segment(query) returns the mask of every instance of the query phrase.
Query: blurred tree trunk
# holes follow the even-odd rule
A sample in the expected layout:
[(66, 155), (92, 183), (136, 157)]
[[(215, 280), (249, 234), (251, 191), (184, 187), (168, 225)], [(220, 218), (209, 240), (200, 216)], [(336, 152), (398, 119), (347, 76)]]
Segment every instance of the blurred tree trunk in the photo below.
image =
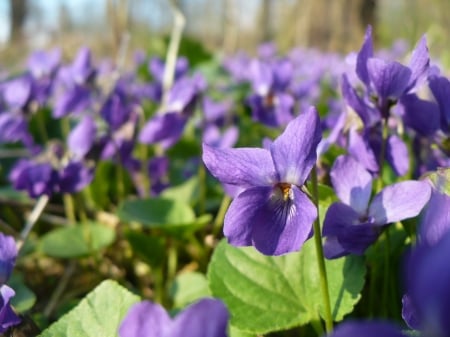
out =
[(23, 32), (24, 25), (28, 11), (27, 0), (10, 0), (11, 18), (11, 40), (15, 42), (21, 40), (23, 36), (24, 30)]
[(292, 47), (292, 44), (307, 46), (317, 47), (323, 50), (328, 50), (345, 52), (358, 48), (362, 41), (366, 27), (369, 23), (375, 28), (377, 19), (376, 12), (378, 0), (298, 0), (291, 4), (285, 4), (281, 33), (282, 46), (287, 47)]
[(272, 9), (273, 7), (272, 0), (263, 0), (261, 6), (261, 11), (259, 19), (259, 24), (257, 28), (258, 29), (260, 30), (259, 42), (266, 42), (271, 40), (272, 38)]

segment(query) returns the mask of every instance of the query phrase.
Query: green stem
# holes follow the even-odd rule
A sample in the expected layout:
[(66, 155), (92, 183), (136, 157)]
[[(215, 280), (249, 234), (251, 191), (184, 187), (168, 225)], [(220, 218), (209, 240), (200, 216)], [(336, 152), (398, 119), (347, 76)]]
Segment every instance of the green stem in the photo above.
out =
[(386, 318), (389, 317), (389, 308), (390, 306), (389, 301), (390, 295), (389, 291), (390, 285), (390, 242), (389, 227), (384, 232), (385, 236), (386, 248), (384, 249), (384, 253), (385, 261), (383, 282), (384, 286), (383, 293), (383, 304), (384, 314)]
[(216, 237), (222, 227), (227, 209), (231, 202), (231, 198), (227, 195), (225, 194), (222, 199), (218, 212), (214, 220), (212, 233), (214, 237)]
[(317, 217), (314, 223), (314, 238), (316, 250), (317, 260), (319, 270), (320, 284), (325, 312), (325, 322), (326, 332), (329, 333), (333, 330), (333, 320), (331, 310), (330, 298), (328, 286), (327, 275), (323, 250), (320, 224), (319, 207), (318, 185), (317, 172), (316, 166), (314, 167), (311, 174), (312, 186), (312, 190), (314, 201), (317, 211)]
[(174, 279), (176, 274), (177, 269), (178, 255), (176, 244), (173, 239), (170, 238), (168, 241), (168, 250), (167, 271), (167, 285), (170, 285)]
[(377, 182), (377, 192), (378, 192), (384, 187), (383, 176), (383, 169), (386, 151), (387, 146), (388, 132), (388, 120), (389, 119), (385, 118), (382, 121), (382, 141), (379, 160), (379, 178)]
[(67, 219), (73, 224), (75, 224), (76, 223), (75, 206), (74, 200), (72, 195), (67, 193), (63, 194), (63, 200), (65, 212)]
[(205, 214), (206, 208), (206, 172), (205, 168), (203, 164), (200, 164), (198, 169), (199, 187), (199, 201), (198, 208), (199, 214)]

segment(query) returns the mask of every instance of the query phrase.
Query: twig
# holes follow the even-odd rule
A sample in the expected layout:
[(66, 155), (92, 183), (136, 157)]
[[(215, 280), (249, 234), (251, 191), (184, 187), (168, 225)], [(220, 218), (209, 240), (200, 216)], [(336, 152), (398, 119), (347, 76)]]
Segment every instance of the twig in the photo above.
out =
[(67, 286), (71, 277), (75, 270), (76, 265), (76, 261), (72, 260), (69, 264), (59, 282), (55, 290), (52, 294), (50, 299), (43, 313), (45, 317), (49, 317), (52, 313), (56, 306), (60, 298)]
[(18, 252), (21, 249), (24, 243), (32, 229), (34, 225), (37, 221), (41, 215), (45, 208), (49, 200), (49, 196), (47, 195), (42, 195), (38, 200), (32, 211), (29, 216), (25, 225), (16, 244)]
[(163, 97), (161, 106), (159, 111), (164, 111), (167, 104), (168, 97), (168, 93), (171, 88), (173, 84), (175, 72), (176, 63), (179, 47), (181, 41), (182, 33), (184, 29), (186, 21), (185, 17), (182, 12), (177, 5), (175, 0), (168, 0), (174, 17), (174, 22), (170, 40), (166, 56), (166, 59), (163, 77)]

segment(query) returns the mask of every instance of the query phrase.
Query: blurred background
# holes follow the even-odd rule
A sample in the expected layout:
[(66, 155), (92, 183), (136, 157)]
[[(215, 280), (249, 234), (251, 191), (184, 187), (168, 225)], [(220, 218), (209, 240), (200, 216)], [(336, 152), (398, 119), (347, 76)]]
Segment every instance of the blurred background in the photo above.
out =
[[(253, 52), (261, 42), (274, 40), (282, 52), (295, 46), (316, 47), (326, 51), (346, 52), (359, 49), (365, 28), (370, 23), (374, 28), (377, 47), (387, 47), (400, 38), (412, 47), (423, 33), (427, 33), (430, 49), (433, 55), (438, 55), (444, 64), (448, 64), (450, 20), (450, 1), (444, 0), (265, 0), (175, 0), (186, 18), (184, 36), (198, 41), (208, 50), (223, 53), (232, 53), (238, 50)], [(166, 46), (163, 42), (171, 30), (173, 17), (168, 0), (0, 0), (0, 40), (1, 64), (13, 65), (21, 62), (31, 50), (59, 46), (65, 53), (70, 55), (83, 44), (91, 47), (96, 55), (103, 56), (114, 55), (126, 35), (129, 47), (133, 49), (140, 48), (150, 52), (162, 53)]]

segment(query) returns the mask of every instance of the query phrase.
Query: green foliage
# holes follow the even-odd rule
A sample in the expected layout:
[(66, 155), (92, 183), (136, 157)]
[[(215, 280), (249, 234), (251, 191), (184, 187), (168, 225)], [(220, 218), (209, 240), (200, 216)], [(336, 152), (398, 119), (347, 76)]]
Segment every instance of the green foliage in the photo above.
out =
[(17, 313), (23, 313), (27, 311), (32, 308), (36, 301), (36, 296), (25, 284), (22, 275), (18, 273), (14, 273), (11, 278), (8, 282), (8, 285), (15, 290), (16, 294), (11, 300), (11, 303)]
[(169, 292), (171, 297), (173, 301), (173, 308), (180, 309), (201, 298), (205, 297), (210, 296), (207, 279), (204, 274), (197, 272), (186, 272), (178, 275), (171, 286)]
[[(300, 252), (277, 257), (264, 256), (256, 251), (253, 247), (237, 248), (229, 245), (223, 240), (217, 247), (211, 260), (208, 272), (208, 278), (212, 294), (223, 299), (230, 311), (232, 316), (231, 324), (241, 330), (258, 334), (263, 334), (274, 331), (286, 329), (305, 324), (316, 319), (320, 316), (324, 317), (324, 309), (319, 285), (319, 276), (314, 243), (311, 239), (303, 246)], [(365, 268), (362, 258), (351, 256), (344, 258), (326, 261), (333, 318), (337, 321), (342, 320), (344, 315), (352, 311), (354, 306), (358, 301), (364, 284)]]
[(72, 337), (97, 337), (101, 336), (108, 337), (117, 336), (118, 327), (126, 314), (131, 305), (139, 301), (139, 297), (133, 294), (115, 282), (110, 280), (105, 280), (91, 292), (72, 310), (43, 332), (39, 337), (53, 337), (57, 336)]
[(207, 214), (197, 218), (192, 208), (183, 201), (163, 198), (148, 198), (146, 199), (139, 199), (127, 200), (122, 203), (119, 208), (118, 213), (119, 218), (125, 222), (136, 222), (142, 224), (144, 227), (160, 229), (171, 235), (179, 235), (188, 232), (192, 232), (206, 225), (211, 220), (211, 216)]
[(40, 247), (41, 251), (50, 256), (60, 258), (72, 258), (88, 256), (110, 245), (115, 239), (115, 231), (112, 229), (96, 223), (85, 223), (56, 229), (48, 233), (41, 238)]
[(165, 250), (164, 239), (158, 236), (151, 236), (145, 233), (137, 232), (139, 231), (128, 230), (125, 234), (126, 238), (130, 244), (135, 255), (148, 264), (153, 267), (159, 266), (164, 262), (165, 254)]

